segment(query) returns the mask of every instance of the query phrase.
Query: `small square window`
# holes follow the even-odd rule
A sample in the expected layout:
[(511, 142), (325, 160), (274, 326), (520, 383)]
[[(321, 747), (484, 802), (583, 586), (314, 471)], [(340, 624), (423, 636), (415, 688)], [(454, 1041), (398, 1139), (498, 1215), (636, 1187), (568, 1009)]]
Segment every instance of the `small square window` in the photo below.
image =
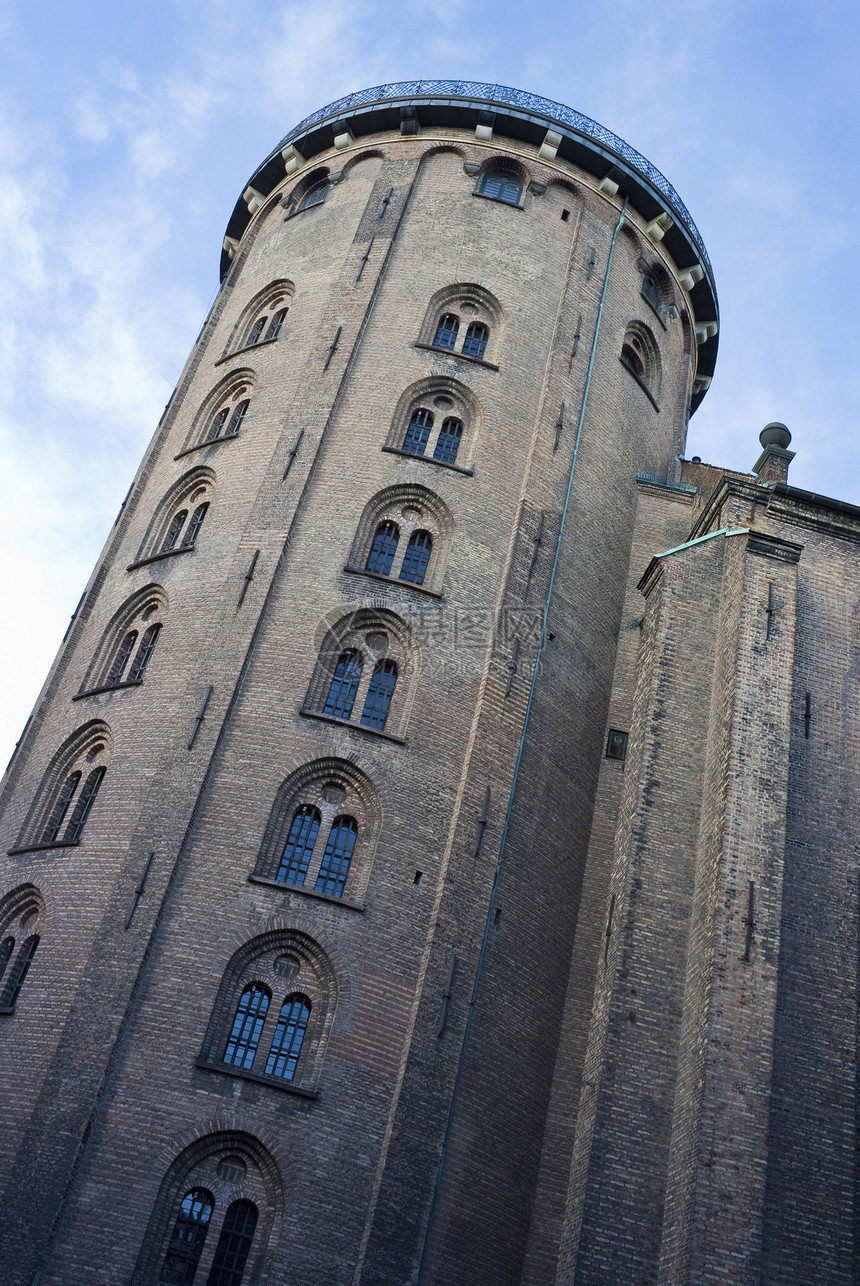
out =
[(621, 761), (625, 760), (627, 751), (628, 733), (615, 729), (610, 729), (608, 737), (605, 755), (606, 758)]

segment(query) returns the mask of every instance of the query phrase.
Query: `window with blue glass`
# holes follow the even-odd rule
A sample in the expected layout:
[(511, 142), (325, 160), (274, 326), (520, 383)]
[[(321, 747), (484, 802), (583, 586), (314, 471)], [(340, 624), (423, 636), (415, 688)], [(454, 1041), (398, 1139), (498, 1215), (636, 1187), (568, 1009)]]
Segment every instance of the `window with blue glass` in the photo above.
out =
[(336, 718), (350, 719), (362, 672), (363, 664), (361, 653), (356, 649), (348, 649), (339, 656), (323, 709), (323, 713)]
[(523, 185), (509, 173), (500, 171), (488, 171), (481, 179), (478, 190), (481, 195), (503, 202), (514, 205), (520, 205)]
[(349, 870), (358, 833), (357, 822), (351, 817), (338, 817), (332, 826), (316, 882), (315, 891), (337, 898), (342, 896)]
[(379, 731), (384, 730), (397, 680), (397, 667), (395, 662), (385, 658), (377, 663), (370, 681), (360, 721), (363, 726)]
[(266, 1065), (266, 1074), (278, 1077), (289, 1081), (293, 1080), (310, 1018), (311, 1004), (307, 997), (300, 995), (292, 995), (287, 998), (282, 1005)]
[(426, 408), (418, 408), (412, 413), (403, 444), (403, 450), (408, 453), (416, 455), (423, 455), (427, 444), (434, 421), (433, 413)]
[(294, 815), (277, 874), (276, 880), (302, 887), (315, 844), (321, 821), (320, 812), (311, 805), (303, 805)]
[(236, 1011), (222, 1059), (225, 1064), (233, 1065), (247, 1070), (252, 1068), (272, 994), (264, 984), (254, 982), (243, 990)]
[(401, 568), (399, 579), (406, 582), (419, 586), (423, 584), (432, 551), (432, 536), (428, 531), (420, 530), (413, 532), (409, 540)]
[(384, 576), (389, 575), (397, 549), (400, 535), (399, 528), (395, 522), (388, 520), (379, 524), (376, 530), (366, 564), (365, 570)]
[(215, 1204), (212, 1194), (204, 1189), (192, 1189), (182, 1199), (158, 1282), (167, 1286), (192, 1286), (205, 1243)]
[(433, 341), (433, 346), (448, 350), (454, 350), (459, 330), (459, 320), (454, 314), (446, 313), (439, 319)]
[(489, 335), (488, 327), (481, 323), (473, 323), (468, 327), (462, 350), (463, 355), (479, 359), (483, 359)]
[(456, 460), (462, 437), (463, 429), (462, 422), (454, 417), (448, 417), (443, 423), (433, 453), (433, 459), (443, 463), (453, 464)]
[(241, 1286), (242, 1281), (258, 1220), (258, 1209), (251, 1201), (239, 1200), (231, 1204), (227, 1209), (207, 1280), (206, 1286)]

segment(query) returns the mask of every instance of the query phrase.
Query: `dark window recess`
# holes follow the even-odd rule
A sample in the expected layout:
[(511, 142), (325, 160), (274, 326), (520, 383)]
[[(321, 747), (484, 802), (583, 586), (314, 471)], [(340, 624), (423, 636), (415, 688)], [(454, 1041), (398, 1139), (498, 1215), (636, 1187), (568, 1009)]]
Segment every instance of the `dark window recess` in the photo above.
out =
[(352, 817), (341, 817), (336, 819), (330, 832), (324, 855), (316, 882), (315, 891), (337, 898), (341, 897), (347, 878), (358, 832), (357, 824)]
[(248, 346), (258, 343), (263, 333), (268, 317), (267, 315), (263, 315), (256, 320), (248, 337)]
[(418, 408), (413, 413), (409, 423), (403, 445), (403, 451), (417, 455), (423, 455), (428, 441), (433, 422), (432, 412), (425, 408)]
[(433, 342), (434, 347), (450, 350), (454, 350), (459, 328), (459, 320), (454, 314), (445, 314), (439, 320)]
[(363, 666), (362, 655), (356, 649), (350, 649), (340, 654), (322, 713), (339, 718), (350, 719), (357, 689), (360, 681)]
[(170, 1286), (192, 1286), (197, 1267), (202, 1253), (214, 1207), (214, 1199), (210, 1193), (202, 1189), (192, 1189), (182, 1200), (158, 1282)]
[(228, 435), (237, 434), (239, 431), (249, 406), (249, 400), (244, 400), (238, 403), (234, 410), (228, 429)]
[(294, 995), (287, 998), (282, 1006), (270, 1049), (266, 1066), (266, 1074), (278, 1077), (289, 1081), (293, 1080), (309, 1019), (311, 1010), (310, 1003), (305, 996)]
[(0, 945), (0, 979), (2, 979), (11, 956), (14, 949), (15, 941), (14, 937), (7, 937)]
[(241, 1200), (233, 1203), (228, 1207), (213, 1259), (213, 1263), (207, 1278), (207, 1286), (240, 1286), (250, 1251), (258, 1218), (257, 1207), (249, 1201)]
[(656, 312), (660, 312), (661, 303), (659, 293), (654, 279), (649, 274), (644, 274), (642, 279), (641, 292), (642, 296), (651, 306)]
[(64, 841), (68, 843), (78, 843), (106, 771), (105, 767), (97, 767), (89, 774), (79, 795), (70, 821), (64, 836)]
[(496, 200), (516, 205), (520, 203), (522, 192), (522, 184), (515, 179), (502, 172), (489, 172), (483, 176), (479, 188), (481, 194)]
[(621, 356), (623, 361), (643, 383), (647, 382), (646, 376), (647, 374), (644, 363), (641, 356), (632, 345), (625, 343), (622, 347), (622, 351)]
[(288, 310), (284, 308), (276, 312), (273, 316), (266, 337), (267, 340), (273, 340), (278, 337)]
[(59, 793), (41, 838), (41, 843), (48, 844), (56, 842), (65, 816), (81, 778), (81, 771), (76, 771), (69, 776), (64, 783)]
[(433, 452), (433, 459), (444, 463), (453, 464), (456, 460), (462, 436), (462, 424), (458, 419), (451, 417), (444, 421)]
[(410, 538), (401, 569), (399, 579), (417, 585), (423, 585), (428, 564), (432, 551), (432, 537), (428, 531), (415, 531)]
[(209, 506), (208, 502), (204, 502), (195, 509), (188, 526), (183, 542), (183, 547), (190, 547), (194, 545), (198, 536)]
[(462, 354), (478, 359), (483, 359), (489, 335), (488, 327), (481, 323), (472, 323), (468, 328), (462, 349)]
[(156, 645), (161, 629), (161, 625), (157, 623), (149, 627), (144, 634), (129, 675), (129, 682), (140, 682), (143, 678), (148, 664)]
[(360, 721), (362, 725), (378, 731), (384, 730), (397, 680), (397, 667), (394, 661), (385, 659), (378, 662), (372, 675)]
[(126, 667), (138, 637), (138, 632), (133, 630), (125, 635), (118, 649), (106, 679), (106, 685), (111, 686), (121, 682)]
[(10, 972), (5, 986), (0, 994), (0, 1008), (13, 1008), (15, 1004), (28, 972), (40, 940), (39, 935), (33, 935), (26, 939), (20, 949)]
[(252, 1067), (271, 998), (268, 988), (259, 983), (253, 983), (244, 989), (241, 995), (223, 1057), (223, 1063), (240, 1067), (247, 1070)]
[(317, 809), (310, 805), (304, 805), (295, 812), (276, 877), (278, 881), (299, 886), (303, 885), (316, 840), (321, 820), (321, 816)]
[(605, 757), (611, 759), (622, 761), (626, 758), (628, 739), (628, 733), (619, 730), (611, 729), (608, 735)]
[(159, 552), (165, 553), (174, 549), (177, 543), (179, 537), (188, 515), (187, 509), (183, 509), (175, 513), (171, 520), (167, 530)]
[(385, 521), (377, 527), (368, 557), (365, 570), (381, 575), (389, 576), (397, 548), (400, 534), (398, 526), (393, 521)]
[(212, 441), (222, 436), (223, 430), (229, 414), (230, 408), (228, 404), (220, 409), (213, 418), (205, 437), (203, 441)]
[(330, 186), (326, 181), (313, 187), (307, 191), (301, 199), (298, 205), (298, 210), (302, 210), (321, 203), (325, 201), (328, 195)]

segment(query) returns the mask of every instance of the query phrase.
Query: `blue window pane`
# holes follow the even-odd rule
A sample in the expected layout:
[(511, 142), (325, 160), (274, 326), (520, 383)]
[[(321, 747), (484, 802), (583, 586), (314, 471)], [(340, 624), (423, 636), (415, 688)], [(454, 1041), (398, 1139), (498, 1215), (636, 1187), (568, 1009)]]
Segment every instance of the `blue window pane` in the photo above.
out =
[(321, 821), (320, 813), (313, 806), (305, 805), (298, 810), (293, 819), (276, 878), (281, 882), (285, 882), (299, 886), (303, 885)]
[(423, 407), (414, 411), (407, 430), (403, 445), (403, 451), (417, 455), (423, 455), (433, 423), (433, 416), (431, 412)]
[(415, 531), (410, 538), (400, 573), (399, 579), (416, 585), (422, 585), (425, 578), (427, 568), (432, 550), (432, 537), (428, 531)]
[(458, 318), (451, 314), (445, 314), (439, 321), (433, 343), (435, 347), (451, 350), (455, 347), (459, 326)]
[(267, 988), (259, 983), (253, 983), (242, 992), (223, 1057), (223, 1062), (247, 1069), (252, 1067), (262, 1031), (270, 1000), (270, 994)]
[(392, 660), (381, 660), (376, 666), (369, 686), (360, 722), (364, 726), (380, 731), (384, 729), (397, 680), (397, 666)]
[(448, 418), (443, 423), (433, 454), (435, 460), (445, 463), (455, 463), (462, 435), (462, 423), (455, 418)]
[(293, 1080), (308, 1023), (311, 1010), (310, 1004), (305, 997), (295, 995), (287, 998), (282, 1006), (266, 1066), (266, 1074), (289, 1080)]
[(349, 817), (336, 818), (331, 830), (314, 890), (337, 898), (342, 895), (349, 869), (358, 831), (356, 821)]
[(363, 665), (361, 654), (355, 648), (342, 653), (338, 660), (322, 713), (339, 718), (350, 719), (357, 689), (360, 681)]
[(399, 540), (399, 529), (394, 522), (386, 521), (377, 527), (366, 564), (366, 570), (385, 576), (389, 575), (397, 548)]
[(184, 1195), (158, 1282), (173, 1286), (191, 1286), (202, 1252), (214, 1207), (214, 1199), (208, 1191), (195, 1189)]
[(522, 184), (505, 173), (499, 172), (490, 172), (483, 177), (479, 189), (480, 193), (491, 198), (515, 205), (519, 205), (522, 192)]
[(463, 355), (474, 357), (479, 359), (483, 358), (487, 343), (489, 332), (487, 327), (480, 323), (472, 323), (469, 327), (463, 345), (462, 351)]

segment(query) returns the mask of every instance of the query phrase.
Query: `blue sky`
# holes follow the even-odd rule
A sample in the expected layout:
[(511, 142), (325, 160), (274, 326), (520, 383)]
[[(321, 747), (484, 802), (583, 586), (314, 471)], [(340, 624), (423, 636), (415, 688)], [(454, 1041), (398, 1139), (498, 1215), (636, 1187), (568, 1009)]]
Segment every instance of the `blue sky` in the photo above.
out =
[(856, 6), (840, 1), (674, 0), (513, 4), (483, 0), (433, 0), (293, 3), (282, 0), (150, 0), (145, 6), (0, 0), (0, 214), (5, 241), (0, 286), (0, 558), (8, 621), (0, 636), (0, 764), (8, 757), (217, 285), (220, 243), (232, 206), (258, 162), (304, 115), (350, 91), (388, 81), (426, 77), (467, 77), (520, 87), (567, 103), (618, 133), (662, 169), (691, 211), (709, 248), (721, 301), (721, 344), (715, 380), (691, 427), (687, 453), (733, 468), (749, 468), (758, 453), (757, 433), (767, 420), (783, 419), (794, 432), (794, 484), (860, 504), (855, 422), (860, 384), (856, 355), (858, 159), (859, 19)]

